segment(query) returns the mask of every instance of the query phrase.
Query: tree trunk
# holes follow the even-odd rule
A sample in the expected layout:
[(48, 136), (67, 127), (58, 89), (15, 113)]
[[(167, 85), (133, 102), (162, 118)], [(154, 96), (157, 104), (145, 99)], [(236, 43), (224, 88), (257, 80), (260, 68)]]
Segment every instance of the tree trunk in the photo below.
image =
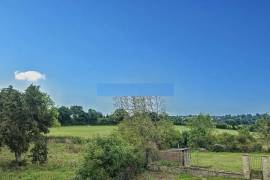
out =
[(22, 160), (21, 155), (21, 153), (15, 153), (15, 157), (17, 165), (18, 164), (20, 164)]

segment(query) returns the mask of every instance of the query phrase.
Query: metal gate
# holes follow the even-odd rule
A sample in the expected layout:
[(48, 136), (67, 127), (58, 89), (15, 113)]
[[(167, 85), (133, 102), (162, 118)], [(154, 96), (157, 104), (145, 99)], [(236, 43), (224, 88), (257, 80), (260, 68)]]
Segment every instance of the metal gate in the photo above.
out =
[(249, 158), (250, 158), (250, 168), (251, 178), (256, 178), (263, 179), (262, 169), (263, 171), (262, 162), (262, 157), (251, 155)]

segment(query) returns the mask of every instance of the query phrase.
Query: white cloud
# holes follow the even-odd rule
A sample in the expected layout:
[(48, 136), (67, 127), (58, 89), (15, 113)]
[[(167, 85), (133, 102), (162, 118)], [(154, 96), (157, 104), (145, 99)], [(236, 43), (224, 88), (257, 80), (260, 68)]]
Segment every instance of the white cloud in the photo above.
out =
[(15, 79), (18, 80), (23, 80), (33, 82), (40, 80), (43, 80), (41, 79), (45, 80), (46, 78), (45, 74), (41, 74), (40, 72), (34, 71), (29, 71), (21, 72), (15, 71)]

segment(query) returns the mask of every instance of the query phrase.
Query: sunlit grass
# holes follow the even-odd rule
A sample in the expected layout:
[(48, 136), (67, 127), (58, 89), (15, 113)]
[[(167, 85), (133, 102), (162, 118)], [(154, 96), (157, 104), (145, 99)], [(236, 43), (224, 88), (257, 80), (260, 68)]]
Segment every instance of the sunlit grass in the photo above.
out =
[(18, 180), (16, 179), (27, 180), (37, 179), (40, 180), (66, 180), (71, 179), (74, 177), (76, 169), (81, 161), (83, 157), (83, 150), (84, 146), (82, 145), (67, 144), (59, 143), (49, 143), (48, 163), (44, 165), (39, 165), (41, 166), (31, 164), (31, 159), (27, 156), (29, 156), (29, 152), (23, 156), (27, 161), (27, 165), (23, 167), (16, 168), (10, 167), (10, 163), (14, 160), (14, 156), (5, 146), (0, 152), (0, 180)]
[(52, 128), (50, 130), (49, 136), (72, 136), (77, 137), (90, 138), (97, 135), (104, 136), (108, 135), (114, 131), (116, 128), (117, 130), (117, 126), (62, 126), (64, 127)]
[[(118, 128), (116, 127), (118, 126), (62, 126), (64, 127), (52, 128), (50, 129), (50, 133), (47, 135), (52, 136), (73, 136), (77, 137), (90, 138), (97, 135), (104, 136), (108, 135)], [(218, 129), (214, 129), (215, 133), (221, 133), (226, 132), (232, 134), (237, 134), (237, 131), (233, 130), (228, 130)], [(175, 126), (176, 129), (182, 132), (182, 131), (190, 129), (186, 126)]]

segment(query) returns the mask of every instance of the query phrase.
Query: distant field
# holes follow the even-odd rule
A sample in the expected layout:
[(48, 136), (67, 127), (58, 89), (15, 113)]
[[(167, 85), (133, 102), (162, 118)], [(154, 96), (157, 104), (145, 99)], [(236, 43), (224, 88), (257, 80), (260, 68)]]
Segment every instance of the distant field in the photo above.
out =
[[(235, 130), (219, 129), (215, 129), (215, 131), (214, 129), (215, 133), (222, 133), (226, 132), (232, 134), (237, 134), (237, 131)], [(190, 128), (186, 126), (175, 126), (176, 128), (177, 129), (181, 132), (185, 130), (188, 130)]]
[[(77, 137), (90, 138), (96, 135), (104, 136), (108, 135), (112, 132), (117, 129), (117, 126), (66, 126), (62, 127), (56, 128), (51, 128), (50, 131), (49, 136), (73, 136)], [(238, 132), (234, 130), (230, 130), (216, 129), (215, 131), (218, 133), (227, 132), (232, 134), (236, 134)], [(188, 127), (186, 126), (175, 126), (179, 131), (188, 130)]]
[(104, 136), (108, 135), (114, 131), (116, 128), (117, 130), (117, 126), (62, 126), (64, 127), (55, 128), (51, 128), (50, 131), (49, 136), (73, 136), (77, 137), (90, 138), (97, 135)]

